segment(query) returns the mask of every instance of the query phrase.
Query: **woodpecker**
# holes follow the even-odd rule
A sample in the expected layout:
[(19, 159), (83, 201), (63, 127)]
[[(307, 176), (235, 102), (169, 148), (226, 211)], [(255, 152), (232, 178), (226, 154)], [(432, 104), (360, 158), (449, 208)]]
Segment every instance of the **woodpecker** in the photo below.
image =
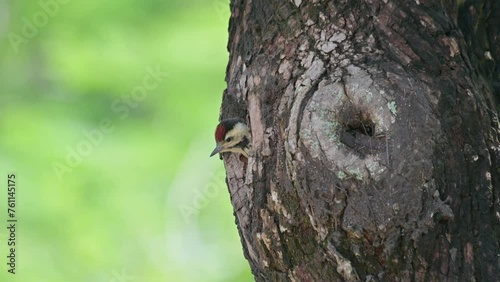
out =
[(229, 152), (239, 153), (247, 158), (250, 153), (251, 149), (251, 139), (249, 131), (247, 126), (242, 119), (238, 118), (229, 118), (221, 121), (216, 128), (215, 133), (216, 147), (211, 154), (210, 157), (218, 153)]

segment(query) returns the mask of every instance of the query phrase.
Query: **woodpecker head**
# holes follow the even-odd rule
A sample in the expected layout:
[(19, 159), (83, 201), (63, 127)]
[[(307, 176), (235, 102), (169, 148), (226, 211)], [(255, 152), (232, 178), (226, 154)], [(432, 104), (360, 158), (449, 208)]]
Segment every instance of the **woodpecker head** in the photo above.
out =
[(248, 158), (250, 152), (251, 146), (250, 136), (249, 131), (247, 126), (242, 119), (236, 118), (223, 119), (216, 128), (215, 134), (215, 138), (217, 145), (211, 154), (210, 157), (218, 153), (228, 152), (232, 152), (239, 153), (243, 155)]

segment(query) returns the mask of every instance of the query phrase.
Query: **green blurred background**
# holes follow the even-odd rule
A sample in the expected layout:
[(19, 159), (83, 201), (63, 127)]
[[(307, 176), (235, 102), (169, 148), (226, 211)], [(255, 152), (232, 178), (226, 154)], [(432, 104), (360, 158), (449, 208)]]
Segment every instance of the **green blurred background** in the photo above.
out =
[[(229, 1), (178, 0), (174, 1), (154, 0), (46, 0), (36, 1), (0, 0), (0, 183), (4, 183), (0, 192), (0, 281), (254, 281), (244, 258), (224, 180), (223, 163), (217, 158), (207, 158), (214, 146), (213, 131), (218, 119), (228, 55), (226, 47), (229, 12)], [(7, 273), (7, 174), (11, 172), (17, 172), (17, 262), (15, 275)], [(112, 132), (102, 132), (99, 124), (105, 119), (114, 127)], [(169, 76), (154, 80), (150, 72), (158, 68)]]

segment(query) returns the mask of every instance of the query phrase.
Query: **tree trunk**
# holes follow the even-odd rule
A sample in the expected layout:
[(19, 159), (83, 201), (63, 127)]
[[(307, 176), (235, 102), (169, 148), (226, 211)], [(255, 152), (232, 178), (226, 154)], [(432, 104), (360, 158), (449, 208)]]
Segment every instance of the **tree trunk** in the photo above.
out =
[(224, 154), (228, 185), (245, 255), (257, 281), (500, 281), (500, 131), (498, 118), (500, 69), (500, 1), (363, 0), (323, 1), (232, 0), (229, 43), (230, 59), (227, 71), (228, 88), (224, 94), (221, 117), (245, 117), (250, 125), (254, 153), (246, 165), (234, 154)]

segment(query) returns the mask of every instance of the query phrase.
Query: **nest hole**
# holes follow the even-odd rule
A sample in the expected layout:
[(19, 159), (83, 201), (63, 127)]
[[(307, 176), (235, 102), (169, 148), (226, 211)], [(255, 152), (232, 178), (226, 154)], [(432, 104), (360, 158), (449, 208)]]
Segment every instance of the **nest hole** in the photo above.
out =
[(375, 135), (375, 123), (370, 119), (368, 115), (360, 113), (354, 118), (349, 121), (346, 125), (346, 132), (351, 133), (358, 133), (372, 137)]
[(344, 125), (341, 133), (340, 134), (340, 142), (352, 149), (362, 158), (369, 154), (374, 154), (383, 151), (386, 145), (385, 141), (381, 138), (380, 133), (376, 133), (376, 124), (367, 112), (356, 108), (351, 108), (341, 113), (341, 117), (343, 121), (342, 124)]

